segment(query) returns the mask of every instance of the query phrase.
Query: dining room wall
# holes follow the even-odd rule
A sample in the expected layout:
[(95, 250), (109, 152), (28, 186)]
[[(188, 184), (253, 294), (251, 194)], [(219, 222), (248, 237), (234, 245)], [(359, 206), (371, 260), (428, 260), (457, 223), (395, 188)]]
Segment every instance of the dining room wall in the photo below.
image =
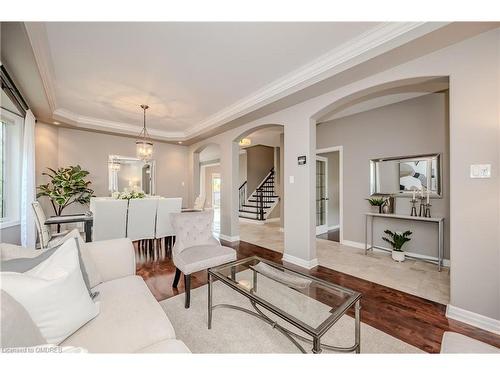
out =
[[(48, 167), (55, 168), (78, 164), (84, 169), (90, 172), (89, 177), (96, 196), (109, 196), (108, 183), (108, 156), (112, 154), (135, 157), (135, 140), (130, 137), (111, 135), (96, 132), (56, 126), (39, 122), (36, 128), (36, 184), (46, 183), (47, 178), (41, 174)], [(183, 197), (183, 205), (187, 203), (188, 160), (187, 146), (169, 144), (162, 142), (155, 142), (153, 158), (156, 162), (156, 194), (167, 197)], [(51, 209), (46, 199), (41, 199), (42, 205), (48, 214)], [(76, 205), (68, 209), (68, 213), (82, 211), (82, 207)]]

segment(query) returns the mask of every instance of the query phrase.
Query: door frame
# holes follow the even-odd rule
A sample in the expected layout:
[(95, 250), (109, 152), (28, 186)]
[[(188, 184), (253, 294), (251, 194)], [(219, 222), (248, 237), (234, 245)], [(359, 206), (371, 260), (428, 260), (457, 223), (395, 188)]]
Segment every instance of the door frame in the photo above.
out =
[[(215, 178), (218, 178), (221, 182), (221, 173), (219, 172), (215, 172), (211, 174), (211, 196), (212, 208), (214, 209), (217, 207), (214, 204), (214, 192), (213, 183)], [(218, 204), (217, 208), (221, 209), (220, 208), (221, 192), (219, 187), (219, 206)]]
[(333, 152), (339, 152), (339, 237), (341, 245), (344, 241), (344, 237), (343, 235), (344, 229), (344, 213), (343, 215), (344, 210), (343, 187), (344, 189), (343, 166), (343, 145), (335, 146), (325, 148), (317, 149), (315, 154), (321, 154)]
[[(205, 197), (206, 198), (205, 184), (206, 176), (206, 168), (209, 167), (216, 166), (220, 166), (220, 162), (219, 161), (206, 164), (201, 164), (200, 162), (199, 171), (199, 182), (198, 180), (199, 188), (199, 194)], [(211, 178), (210, 181), (211, 183)]]
[[(325, 207), (325, 213), (324, 224), (319, 226), (317, 224), (316, 229), (316, 235), (318, 235), (323, 234), (328, 232), (328, 202), (327, 200)], [(316, 155), (316, 161), (321, 161), (325, 163), (325, 187), (326, 195), (328, 198), (328, 158), (322, 156)]]

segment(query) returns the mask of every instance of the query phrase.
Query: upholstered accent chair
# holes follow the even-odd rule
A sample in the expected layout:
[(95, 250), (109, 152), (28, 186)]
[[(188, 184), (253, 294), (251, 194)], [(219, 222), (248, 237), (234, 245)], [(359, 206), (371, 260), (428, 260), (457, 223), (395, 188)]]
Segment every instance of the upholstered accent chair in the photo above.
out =
[(222, 246), (218, 240), (212, 235), (213, 211), (211, 210), (199, 212), (190, 212), (171, 214), (172, 218), (172, 222), (176, 235), (176, 240), (172, 251), (173, 261), (176, 267), (176, 272), (173, 285), (176, 289), (182, 272), (184, 274), (185, 290), (185, 308), (190, 308), (190, 290), (191, 274), (200, 271), (236, 260), (236, 253), (234, 249), (228, 247)]

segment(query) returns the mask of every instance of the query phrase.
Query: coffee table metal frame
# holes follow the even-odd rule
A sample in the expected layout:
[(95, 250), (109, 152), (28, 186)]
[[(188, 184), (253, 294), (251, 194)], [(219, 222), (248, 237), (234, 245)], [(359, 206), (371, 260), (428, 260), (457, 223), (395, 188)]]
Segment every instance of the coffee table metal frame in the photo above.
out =
[[(360, 333), (361, 307), (360, 302), (361, 294), (357, 292), (298, 271), (290, 269), (281, 265), (256, 256), (243, 259), (208, 269), (208, 329), (212, 328), (212, 318), (213, 310), (219, 308), (229, 308), (244, 312), (262, 320), (276, 329), (292, 342), (302, 353), (308, 353), (297, 340), (305, 341), (312, 344), (312, 353), (320, 353), (324, 349), (341, 352), (351, 352), (360, 353)], [(311, 280), (321, 285), (351, 294), (350, 298), (337, 308), (332, 309), (332, 314), (316, 328), (312, 327), (270, 303), (252, 292), (258, 289), (257, 280), (257, 271), (253, 270), (253, 288), (248, 290), (238, 285), (236, 281), (236, 268), (240, 265), (247, 263), (253, 260), (257, 260), (281, 270), (286, 271)], [(353, 346), (347, 347), (334, 346), (321, 343), (321, 337), (354, 305), (355, 315), (355, 342)], [(224, 303), (213, 305), (212, 301), (213, 295), (213, 280), (218, 280), (249, 299), (254, 311), (242, 307)], [(285, 328), (276, 321), (267, 316), (259, 306), (277, 316), (300, 330), (312, 338), (310, 339)], [(222, 269), (226, 269), (230, 267), (231, 274), (229, 278), (217, 272)]]

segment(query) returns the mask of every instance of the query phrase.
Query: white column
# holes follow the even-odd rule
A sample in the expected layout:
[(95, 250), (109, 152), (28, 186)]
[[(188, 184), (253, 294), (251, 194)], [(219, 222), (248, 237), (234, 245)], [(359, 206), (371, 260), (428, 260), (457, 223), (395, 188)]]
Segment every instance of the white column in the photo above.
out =
[[(284, 215), (285, 248), (283, 260), (307, 268), (312, 268), (317, 265), (315, 229), (315, 158), (316, 126), (310, 125), (309, 119), (292, 119), (292, 123), (288, 122), (285, 126), (284, 143), (284, 194), (285, 198)], [(306, 165), (298, 165), (298, 156), (306, 156)]]
[(239, 151), (239, 147), (237, 143), (231, 141), (231, 145), (221, 145), (221, 153), (220, 157), (221, 169), (221, 239), (232, 241), (239, 241), (238, 205), (238, 184), (239, 180), (238, 175)]

